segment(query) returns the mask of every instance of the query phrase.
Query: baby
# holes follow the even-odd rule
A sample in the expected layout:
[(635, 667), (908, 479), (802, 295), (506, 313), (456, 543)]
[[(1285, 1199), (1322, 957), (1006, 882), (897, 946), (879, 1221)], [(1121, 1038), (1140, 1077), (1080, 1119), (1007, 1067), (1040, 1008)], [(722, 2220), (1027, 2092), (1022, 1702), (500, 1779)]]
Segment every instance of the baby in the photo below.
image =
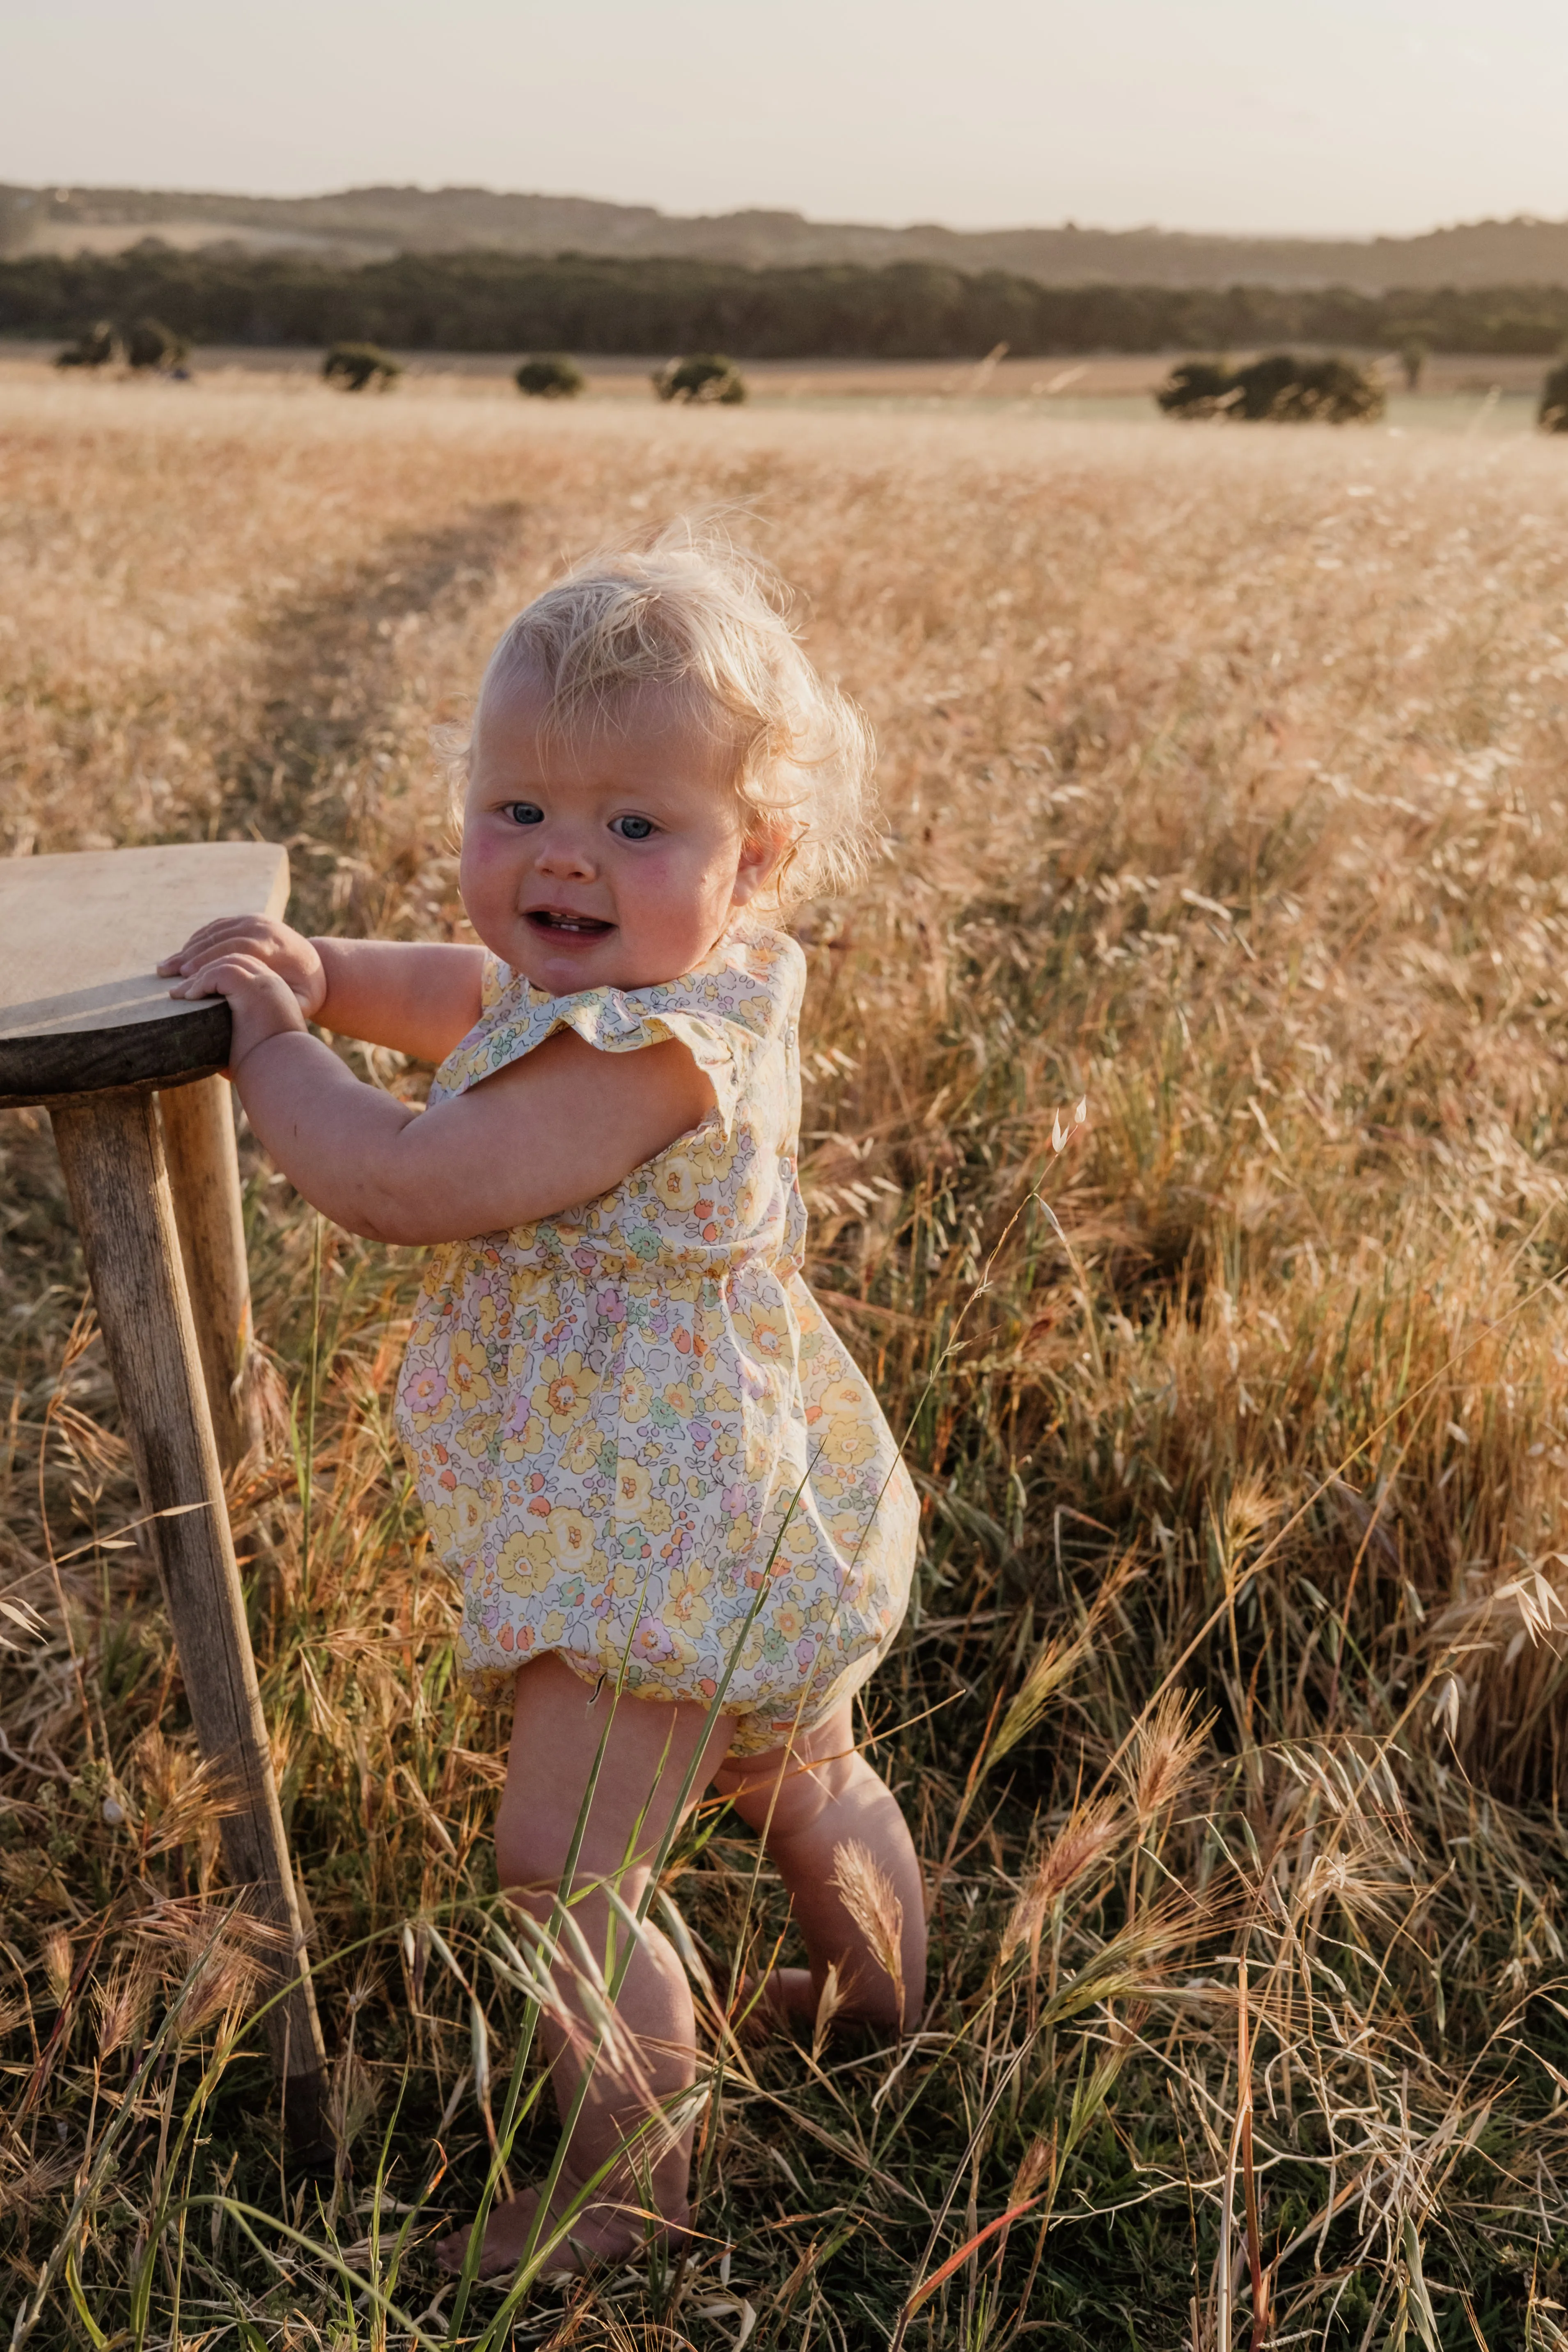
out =
[[(501, 1888), (542, 1924), (570, 1863), (574, 1916), (604, 1952), (615, 1889), (635, 1912), (667, 1832), (710, 1785), (765, 1839), (805, 1939), (810, 1967), (774, 1970), (759, 2000), (777, 2013), (813, 2015), (832, 1969), (845, 2015), (889, 2027), (918, 2013), (926, 1965), (921, 1881), (897, 1801), (857, 1749), (851, 1703), (896, 1634), (908, 1601), (918, 1518), (910, 1482), (878, 1404), (801, 1278), (805, 1218), (796, 1180), (803, 953), (776, 924), (791, 900), (852, 877), (867, 841), (871, 743), (860, 715), (808, 667), (764, 575), (732, 554), (668, 533), (647, 551), (592, 560), (541, 596), (508, 626), (486, 667), (467, 753), (460, 890), (480, 947), (308, 939), (268, 919), (216, 921), (164, 961), (178, 997), (226, 996), (233, 1012), (231, 1075), (260, 1142), (310, 1202), (358, 1234), (432, 1247), (396, 1402), (435, 1548), (464, 1589), (460, 1666), (479, 1686), (512, 1685), (515, 1715), (495, 1837)], [(578, 2262), (626, 2254), (652, 2227), (677, 2235), (687, 2223), (696, 2034), (687, 1977), (650, 1916), (619, 1990), (618, 2014), (637, 2063), (596, 2062), (542, 2222), (531, 2189), (491, 2212), (480, 2265), (493, 2273), (565, 2228)], [(308, 1023), (438, 1065), (423, 1112), (357, 1080)], [(869, 1856), (901, 1906), (900, 1951), (842, 1895)], [(545, 2015), (553, 2089), (564, 2119), (577, 2104), (584, 2040)], [(581, 1805), (603, 1748), (584, 1836), (572, 1855)]]

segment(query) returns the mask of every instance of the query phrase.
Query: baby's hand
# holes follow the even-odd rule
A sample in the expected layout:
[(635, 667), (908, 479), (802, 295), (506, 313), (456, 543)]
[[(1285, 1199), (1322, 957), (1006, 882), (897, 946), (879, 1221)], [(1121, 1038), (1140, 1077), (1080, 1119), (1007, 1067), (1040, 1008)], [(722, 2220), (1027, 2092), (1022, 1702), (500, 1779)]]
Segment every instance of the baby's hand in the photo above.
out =
[(172, 996), (186, 997), (229, 991), (197, 984), (218, 959), (231, 957), (257, 961), (269, 969), (288, 986), (306, 1020), (315, 1017), (326, 999), (327, 979), (321, 957), (310, 940), (283, 924), (267, 917), (239, 917), (216, 919), (193, 934), (181, 949), (159, 961), (160, 974), (180, 973), (180, 982), (169, 991)]
[(171, 996), (196, 998), (222, 994), (229, 1003), (232, 1017), (232, 1041), (226, 1075), (233, 1076), (254, 1046), (277, 1034), (291, 1031), (306, 1034), (306, 1023), (295, 992), (278, 972), (251, 952), (221, 951), (199, 965), (169, 992)]

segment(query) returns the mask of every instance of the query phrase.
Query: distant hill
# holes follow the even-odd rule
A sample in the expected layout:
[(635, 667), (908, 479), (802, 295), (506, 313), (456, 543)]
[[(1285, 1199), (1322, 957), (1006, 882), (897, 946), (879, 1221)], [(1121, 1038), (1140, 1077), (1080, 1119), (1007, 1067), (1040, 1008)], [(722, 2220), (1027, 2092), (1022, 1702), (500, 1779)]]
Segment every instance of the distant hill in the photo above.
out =
[(1404, 238), (1342, 239), (1217, 236), (1150, 228), (1116, 232), (1074, 226), (962, 232), (927, 224), (901, 229), (810, 221), (797, 212), (757, 210), (692, 217), (588, 199), (461, 188), (364, 187), (296, 200), (105, 187), (56, 189), (0, 184), (0, 255), (114, 253), (149, 236), (185, 250), (224, 242), (257, 251), (294, 249), (342, 260), (384, 260), (400, 252), (447, 253), (473, 249), (540, 257), (571, 252), (599, 257), (686, 258), (759, 267), (933, 262), (968, 272), (1001, 268), (1050, 286), (1110, 285), (1203, 289), (1243, 284), (1288, 289), (1340, 286), (1375, 295), (1391, 289), (1568, 286), (1568, 221), (1485, 221)]

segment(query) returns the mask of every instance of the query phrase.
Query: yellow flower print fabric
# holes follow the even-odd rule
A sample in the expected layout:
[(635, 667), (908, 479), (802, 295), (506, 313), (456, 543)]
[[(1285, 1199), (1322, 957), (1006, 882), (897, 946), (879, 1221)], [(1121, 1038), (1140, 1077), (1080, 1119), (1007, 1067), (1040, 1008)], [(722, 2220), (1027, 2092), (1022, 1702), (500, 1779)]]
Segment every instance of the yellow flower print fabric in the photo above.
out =
[(805, 962), (794, 940), (767, 929), (731, 931), (700, 968), (673, 982), (627, 992), (604, 988), (552, 1000), (490, 958), (479, 1023), (439, 1069), (430, 1100), (452, 1098), (568, 1026), (603, 1052), (626, 1052), (673, 1038), (687, 1045), (713, 1085), (710, 1118), (601, 1198), (555, 1218), (438, 1249), (428, 1267), (398, 1389), (397, 1417), (437, 1552), (465, 1588), (459, 1664), (471, 1681), (494, 1685), (527, 1661), (552, 1651), (587, 1679), (626, 1671), (628, 1689), (646, 1697), (707, 1704), (734, 1654), (723, 1706), (741, 1718), (735, 1748), (755, 1754), (779, 1744), (796, 1720), (812, 1726), (869, 1676), (903, 1619), (913, 1566), (918, 1512), (911, 1485), (877, 1402), (801, 1277), (805, 1217), (796, 1179), (799, 1114), (798, 1025)]

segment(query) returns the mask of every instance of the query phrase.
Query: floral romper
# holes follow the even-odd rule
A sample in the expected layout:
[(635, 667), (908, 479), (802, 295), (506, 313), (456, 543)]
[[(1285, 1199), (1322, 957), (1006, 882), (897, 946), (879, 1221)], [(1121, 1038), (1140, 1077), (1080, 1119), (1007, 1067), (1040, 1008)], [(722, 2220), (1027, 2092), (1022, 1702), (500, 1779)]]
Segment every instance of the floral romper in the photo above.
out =
[(698, 969), (671, 983), (549, 998), (494, 958), (487, 959), (479, 1022), (438, 1069), (430, 1103), (451, 1099), (568, 1026), (599, 1050), (619, 1054), (673, 1038), (687, 1045), (712, 1085), (717, 1104), (706, 1121), (593, 1202), (537, 1223), (440, 1247), (430, 1260), (398, 1389), (397, 1414), (437, 1551), (465, 1589), (458, 1664), (472, 1682), (494, 1687), (527, 1661), (553, 1652), (587, 1681), (621, 1674), (637, 1696), (707, 1704), (734, 1654), (722, 1706), (739, 1717), (734, 1751), (759, 1754), (824, 1718), (869, 1676), (902, 1622), (915, 1556), (918, 1509), (910, 1478), (877, 1402), (801, 1278), (805, 1215), (795, 1176), (800, 1101), (797, 1033), (805, 961), (796, 943), (774, 930), (733, 929)]

